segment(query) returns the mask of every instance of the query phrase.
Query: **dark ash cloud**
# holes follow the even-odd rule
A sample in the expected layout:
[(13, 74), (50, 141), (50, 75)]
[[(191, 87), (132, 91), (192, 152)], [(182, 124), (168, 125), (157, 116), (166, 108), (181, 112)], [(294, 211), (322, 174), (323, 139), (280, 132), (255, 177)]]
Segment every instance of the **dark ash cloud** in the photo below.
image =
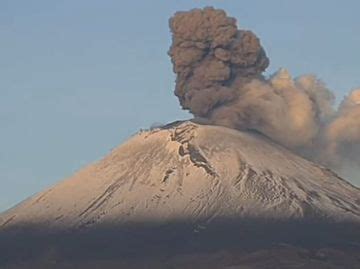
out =
[(286, 69), (281, 69), (276, 73), (268, 78), (264, 77), (263, 73), (269, 65), (269, 60), (259, 39), (252, 31), (238, 29), (236, 19), (227, 16), (223, 10), (208, 7), (203, 9), (196, 9), (186, 12), (178, 12), (170, 19), (169, 23), (172, 34), (172, 43), (169, 52), (176, 77), (175, 94), (178, 98), (183, 109), (189, 110), (195, 117), (212, 124), (221, 125), (242, 130), (257, 130), (282, 145), (301, 155), (318, 162), (337, 168), (344, 162), (360, 163), (360, 90), (356, 90), (346, 97), (337, 111), (334, 107), (335, 95), (328, 89), (324, 83), (313, 75), (305, 75), (294, 79)]

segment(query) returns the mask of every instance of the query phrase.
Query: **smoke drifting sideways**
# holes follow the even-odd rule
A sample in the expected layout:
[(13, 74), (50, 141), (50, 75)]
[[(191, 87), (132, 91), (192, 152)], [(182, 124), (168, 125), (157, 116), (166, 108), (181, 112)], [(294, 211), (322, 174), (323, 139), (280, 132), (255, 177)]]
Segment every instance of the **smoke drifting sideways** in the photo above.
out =
[(223, 10), (208, 7), (203, 9), (196, 9), (186, 12), (178, 12), (170, 19), (169, 23), (172, 34), (172, 44), (169, 51), (176, 77), (175, 94), (178, 98), (183, 109), (189, 110), (195, 118), (211, 124), (220, 125), (241, 130), (255, 130), (262, 133), (278, 143), (303, 156), (336, 169), (341, 169), (342, 163), (354, 163), (360, 165), (360, 90), (354, 90), (342, 103), (337, 111), (334, 107), (335, 96), (315, 75), (306, 75), (293, 79), (287, 70), (281, 69), (273, 75), (267, 78), (262, 74), (269, 65), (269, 60), (257, 36), (250, 31), (238, 29), (236, 19), (227, 16)]

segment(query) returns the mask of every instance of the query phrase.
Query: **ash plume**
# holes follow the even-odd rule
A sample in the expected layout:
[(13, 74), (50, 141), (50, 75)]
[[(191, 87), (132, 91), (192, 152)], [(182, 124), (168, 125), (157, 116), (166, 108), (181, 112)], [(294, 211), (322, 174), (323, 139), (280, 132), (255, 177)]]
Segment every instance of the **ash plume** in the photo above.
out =
[(338, 159), (335, 159), (335, 165), (339, 159), (347, 159), (346, 161), (353, 164), (360, 165), (360, 89), (356, 89), (351, 92), (349, 96), (345, 97), (339, 108), (336, 116), (327, 127), (326, 132), (326, 138), (328, 146), (328, 156), (336, 156)]
[(263, 71), (267, 68), (269, 61), (257, 37), (251, 31), (238, 30), (234, 18), (227, 17), (225, 11), (206, 8), (202, 10), (198, 9), (187, 12), (178, 12), (170, 21), (170, 27), (173, 34), (173, 42), (169, 52), (174, 66), (174, 71), (177, 75), (177, 80), (175, 92), (183, 108), (188, 110), (196, 116), (209, 117), (215, 108), (232, 102), (237, 99), (236, 92), (233, 85), (243, 84), (253, 78), (260, 78)]
[(286, 69), (281, 69), (273, 75), (267, 78), (262, 74), (269, 65), (269, 60), (257, 36), (251, 31), (238, 29), (236, 19), (227, 16), (223, 10), (208, 7), (203, 9), (196, 9), (186, 12), (178, 12), (170, 19), (169, 23), (172, 34), (172, 43), (169, 52), (173, 65), (173, 69), (177, 76), (176, 81), (175, 94), (178, 98), (183, 109), (189, 110), (197, 118), (212, 124), (221, 125), (242, 130), (257, 130), (282, 145), (312, 160), (338, 168), (344, 160), (349, 159), (353, 162), (360, 164), (360, 122), (360, 90), (356, 90), (344, 100), (337, 111), (334, 107), (335, 98), (333, 93), (328, 89), (324, 83), (313, 75), (305, 75), (294, 79)]

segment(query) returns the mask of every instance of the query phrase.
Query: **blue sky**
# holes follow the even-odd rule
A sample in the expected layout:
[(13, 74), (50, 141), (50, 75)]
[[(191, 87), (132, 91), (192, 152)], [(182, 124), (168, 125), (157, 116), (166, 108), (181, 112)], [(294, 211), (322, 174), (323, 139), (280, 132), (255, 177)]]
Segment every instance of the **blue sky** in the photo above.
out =
[(100, 158), (141, 128), (145, 128), (156, 122), (167, 122), (190, 117), (187, 113), (181, 110), (172, 92), (174, 85), (174, 76), (167, 52), (170, 42), (168, 19), (175, 11), (212, 5), (226, 10), (229, 15), (236, 17), (241, 28), (252, 29), (260, 38), (271, 60), (268, 75), (281, 67), (287, 67), (294, 76), (306, 73), (315, 73), (335, 92), (339, 99), (353, 88), (360, 87), (360, 15), (360, 1), (354, 0), (343, 2), (331, 0), (274, 1), (238, 0), (208, 1), (184, 0), (179, 1), (161, 0), (148, 1), (108, 0), (97, 1), (85, 0), (40, 1), (0, 0), (0, 149), (0, 211), (72, 174), (83, 166)]

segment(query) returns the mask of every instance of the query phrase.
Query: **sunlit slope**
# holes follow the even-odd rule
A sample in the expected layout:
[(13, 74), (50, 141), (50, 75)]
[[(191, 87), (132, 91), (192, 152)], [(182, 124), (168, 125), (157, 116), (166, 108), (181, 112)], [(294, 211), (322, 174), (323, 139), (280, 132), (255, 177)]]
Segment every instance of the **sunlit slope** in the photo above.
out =
[(6, 229), (29, 225), (46, 225), (53, 228), (66, 229), (78, 229), (94, 227), (103, 224), (122, 224), (132, 222), (196, 221), (200, 220), (205, 224), (224, 218), (246, 219), (251, 218), (262, 218), (279, 220), (296, 219), (324, 219), (334, 221), (360, 221), (360, 190), (326, 169), (295, 155), (258, 134), (238, 131), (222, 127), (201, 125), (190, 122), (180, 122), (157, 129), (139, 133), (113, 151), (102, 160), (85, 168), (70, 178), (28, 199), (12, 209), (0, 215), (0, 229)]

